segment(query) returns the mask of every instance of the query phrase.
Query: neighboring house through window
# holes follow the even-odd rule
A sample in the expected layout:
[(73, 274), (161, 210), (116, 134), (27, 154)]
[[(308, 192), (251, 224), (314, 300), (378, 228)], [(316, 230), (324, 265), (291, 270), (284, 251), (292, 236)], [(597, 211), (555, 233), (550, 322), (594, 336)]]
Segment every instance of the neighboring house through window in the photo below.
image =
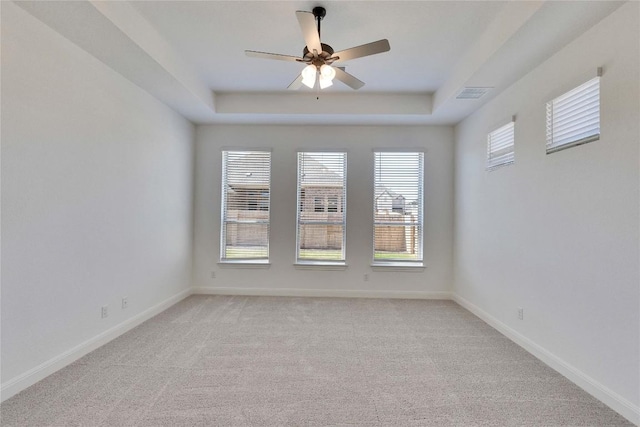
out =
[(298, 152), (298, 176), (297, 191), (298, 195), (297, 236), (296, 258), (298, 263), (345, 263), (345, 245), (346, 211), (344, 204), (346, 200), (346, 152)]
[(374, 246), (373, 261), (374, 265), (381, 265), (390, 263), (410, 266), (422, 265), (423, 257), (423, 192), (424, 154), (420, 152), (375, 152), (374, 179)]
[(239, 262), (243, 261), (266, 262), (269, 258), (270, 188), (271, 153), (266, 151), (222, 151), (222, 178), (221, 251), (220, 258), (222, 262)]

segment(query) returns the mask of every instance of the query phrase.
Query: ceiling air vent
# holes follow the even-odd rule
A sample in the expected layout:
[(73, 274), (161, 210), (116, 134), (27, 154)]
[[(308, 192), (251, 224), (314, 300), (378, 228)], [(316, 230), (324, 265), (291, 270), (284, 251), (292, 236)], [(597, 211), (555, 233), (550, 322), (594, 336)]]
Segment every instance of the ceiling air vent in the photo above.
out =
[(479, 99), (492, 89), (492, 87), (465, 87), (457, 94), (456, 99)]

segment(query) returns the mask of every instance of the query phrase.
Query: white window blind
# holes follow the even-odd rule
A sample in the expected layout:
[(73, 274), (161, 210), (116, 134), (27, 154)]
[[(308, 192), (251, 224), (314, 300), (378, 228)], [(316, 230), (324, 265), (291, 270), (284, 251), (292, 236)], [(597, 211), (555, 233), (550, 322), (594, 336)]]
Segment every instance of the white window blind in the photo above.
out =
[(600, 77), (597, 77), (547, 103), (547, 154), (561, 149), (590, 142), (599, 139), (600, 131)]
[(246, 261), (267, 261), (269, 257), (270, 188), (271, 153), (264, 151), (222, 151), (223, 162), (222, 167), (221, 258), (221, 262)]
[(510, 164), (514, 162), (514, 123), (513, 121), (489, 133), (487, 140), (487, 170), (492, 170), (502, 166)]
[(297, 196), (298, 203), (297, 216), (297, 263), (343, 263), (345, 258), (346, 198), (346, 152), (298, 152), (298, 163)]
[(421, 264), (423, 260), (423, 197), (424, 153), (418, 152), (375, 152), (374, 179), (374, 228), (373, 232), (374, 248), (374, 264), (394, 263)]

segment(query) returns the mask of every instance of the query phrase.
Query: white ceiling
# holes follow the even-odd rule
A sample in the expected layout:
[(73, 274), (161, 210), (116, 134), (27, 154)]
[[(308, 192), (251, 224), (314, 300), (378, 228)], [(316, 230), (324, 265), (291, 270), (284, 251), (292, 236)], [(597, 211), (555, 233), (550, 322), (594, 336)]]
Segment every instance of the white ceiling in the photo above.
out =
[[(321, 41), (330, 45), (337, 51), (385, 38), (390, 41), (391, 51), (373, 56), (346, 62), (347, 71), (365, 82), (362, 92), (433, 92), (444, 83), (461, 54), (480, 35), (503, 4), (496, 2), (395, 2), (331, 1), (321, 3), (327, 10), (327, 15), (321, 23)], [(277, 1), (239, 2), (218, 1), (214, 2), (132, 2), (133, 6), (150, 22), (185, 59), (195, 66), (202, 78), (213, 91), (283, 91), (303, 68), (302, 64), (249, 58), (244, 55), (245, 49), (301, 56), (305, 45), (295, 14), (295, 10), (311, 10), (318, 2)], [(332, 92), (353, 90), (342, 84), (326, 90)]]
[[(21, 2), (17, 4), (96, 57), (194, 122), (202, 123), (365, 124), (455, 124), (617, 8), (623, 2), (601, 1), (545, 2), (483, 1), (141, 1), (122, 2), (89, 0), (81, 2)], [(304, 43), (295, 14), (295, 10), (309, 10), (320, 5), (327, 9), (327, 16), (322, 22), (322, 40), (337, 51), (385, 38), (390, 42), (391, 52), (345, 62), (346, 70), (367, 84), (356, 92), (339, 82), (319, 93), (305, 88), (294, 94), (286, 89), (303, 67), (298, 63), (250, 58), (244, 55), (245, 49), (301, 56)], [(466, 86), (485, 86), (494, 88), (480, 100), (456, 100), (455, 95)]]

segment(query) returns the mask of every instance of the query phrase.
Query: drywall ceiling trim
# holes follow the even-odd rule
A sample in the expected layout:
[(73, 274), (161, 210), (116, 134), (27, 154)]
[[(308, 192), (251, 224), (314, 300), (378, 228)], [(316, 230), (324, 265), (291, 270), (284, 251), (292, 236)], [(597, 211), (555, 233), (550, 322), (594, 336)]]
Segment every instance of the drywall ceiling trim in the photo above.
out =
[[(479, 85), (483, 82), (490, 81), (499, 88), (504, 89), (521, 78), (533, 69), (555, 54), (565, 46), (623, 5), (624, 2), (616, 1), (600, 2), (589, 2), (586, 6), (581, 3), (571, 2), (548, 2), (506, 43), (481, 67), (467, 83), (469, 85)], [(488, 93), (486, 98), (491, 97), (493, 93)]]
[[(458, 92), (464, 87), (494, 86), (492, 90), (478, 100), (462, 100), (454, 98), (457, 92), (442, 94), (457, 85), (453, 77), (442, 86), (434, 95), (434, 116), (449, 118), (451, 122), (457, 123), (501, 93), (505, 89), (556, 53), (563, 47), (624, 4), (621, 0), (607, 2), (546, 2), (533, 13), (526, 22), (521, 19), (521, 25), (483, 63), (478, 65), (472, 75), (457, 88)], [(527, 3), (519, 2), (526, 7)]]
[(201, 82), (193, 71), (136, 10), (129, 3), (121, 2), (89, 1), (85, 2), (61, 2), (19, 1), (17, 5), (120, 74), (151, 94), (186, 118), (196, 122), (210, 120), (215, 113), (214, 97), (212, 92)]
[[(218, 98), (196, 71), (193, 63), (186, 61), (164, 35), (158, 32), (131, 3), (89, 0), (80, 2), (70, 1), (21, 1), (16, 4), (90, 54), (194, 123), (367, 124), (424, 124), (454, 125), (482, 106), (562, 47), (624, 3), (620, 1), (600, 2), (507, 2), (499, 8), (492, 23), (459, 59), (450, 76), (434, 94), (399, 92), (320, 92), (320, 98), (314, 105), (306, 101), (314, 92), (304, 90), (294, 93), (300, 98), (289, 98), (290, 92), (238, 92), (220, 90)], [(465, 86), (491, 86), (496, 88), (478, 100), (459, 100), (454, 97)], [(220, 40), (215, 40), (211, 46), (220, 46)]]
[(482, 35), (465, 53), (458, 61), (449, 79), (434, 93), (434, 110), (436, 111), (448, 101), (452, 100), (461, 89), (486, 62), (538, 11), (544, 2), (540, 1), (514, 2), (507, 3)]
[(216, 93), (217, 114), (265, 114), (312, 115), (329, 114), (364, 115), (416, 115), (427, 116), (431, 114), (432, 96), (428, 94), (385, 94), (365, 93), (359, 94), (302, 92), (304, 93)]

